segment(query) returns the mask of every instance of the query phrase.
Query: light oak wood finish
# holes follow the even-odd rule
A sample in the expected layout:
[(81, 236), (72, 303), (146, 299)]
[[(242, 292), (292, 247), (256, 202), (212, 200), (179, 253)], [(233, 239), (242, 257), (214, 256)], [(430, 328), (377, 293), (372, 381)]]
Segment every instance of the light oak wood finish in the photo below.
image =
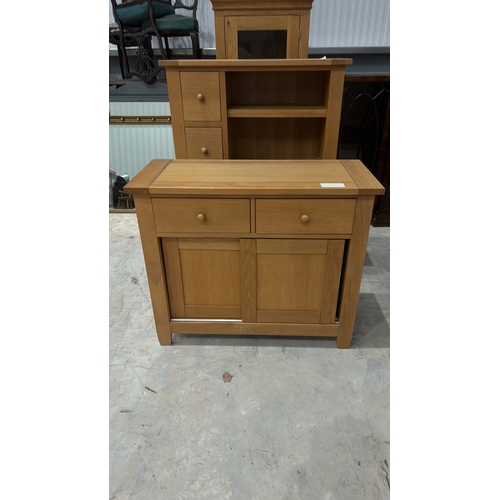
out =
[[(268, 197), (273, 196), (298, 196), (304, 199), (308, 196), (330, 198), (355, 198), (360, 192), (358, 185), (347, 171), (342, 160), (325, 160), (321, 161), (301, 160), (207, 160), (203, 161), (185, 160), (174, 160), (169, 165), (168, 169), (164, 170), (149, 187), (149, 193), (154, 196), (172, 195), (176, 196), (205, 195), (210, 191), (210, 195), (235, 196), (241, 197), (250, 196)], [(321, 183), (340, 183), (345, 186), (341, 188), (321, 187)], [(370, 188), (370, 194), (382, 194), (384, 189), (380, 187)], [(352, 165), (360, 164), (364, 170), (359, 170), (365, 175), (371, 175), (358, 159)]]
[(164, 262), (166, 273), (168, 277), (167, 287), (170, 300), (170, 310), (172, 317), (185, 317), (186, 315), (181, 265), (179, 252), (178, 239), (176, 238), (162, 238), (162, 243)]
[(230, 147), (229, 157), (244, 159), (267, 159), (271, 158), (294, 159), (306, 159), (317, 158), (321, 156), (320, 138), (322, 134), (323, 121), (315, 118), (287, 119), (276, 119), (267, 117), (265, 118), (230, 119), (229, 135), (228, 139)]
[(344, 240), (329, 240), (327, 244), (327, 253), (326, 260), (327, 264), (324, 276), (320, 323), (334, 323), (336, 319), (336, 307), (338, 300), (340, 283), (342, 272), (342, 266), (345, 244)]
[(256, 252), (260, 254), (281, 254), (285, 253), (289, 255), (293, 254), (302, 255), (326, 255), (328, 242), (324, 240), (304, 240), (270, 239), (259, 239), (256, 243)]
[[(299, 335), (337, 337), (338, 348), (349, 348), (352, 336), (374, 197), (385, 190), (359, 160), (265, 160), (174, 160), (152, 162), (127, 184), (127, 191), (138, 197), (137, 211), (159, 339), (162, 344), (169, 344), (170, 332), (179, 333), (274, 335)], [(298, 232), (310, 224), (313, 232)], [(293, 212), (293, 222), (288, 222), (288, 216)]]
[(234, 59), (238, 58), (237, 42), (239, 30), (270, 30), (283, 29), (287, 30), (287, 46), (286, 57), (308, 58), (310, 12), (314, 0), (271, 0), (264, 2), (258, 2), (247, 0), (211, 0), (214, 12), (216, 47), (216, 59)]
[(320, 337), (336, 337), (339, 330), (339, 324), (317, 324), (283, 323), (257, 323), (235, 322), (227, 321), (221, 322), (195, 321), (171, 321), (172, 333), (181, 334), (203, 334), (228, 335), (291, 336)]
[[(166, 72), (167, 90), (168, 88), (170, 109), (171, 116), (175, 116), (176, 123), (175, 127), (172, 123), (172, 129), (175, 148), (175, 154), (177, 158), (188, 158), (187, 145), (185, 131), (185, 127), (188, 125), (178, 126), (185, 121), (184, 120), (182, 92), (180, 73), (178, 68), (171, 68), (171, 70)], [(200, 124), (198, 123), (193, 126), (200, 126)], [(175, 95), (174, 99), (170, 98)]]
[(281, 253), (265, 254), (257, 253), (257, 311), (266, 310), (295, 311), (317, 311), (318, 315), (317, 322), (319, 322), (323, 288), (322, 284), (325, 272), (326, 256), (310, 254), (302, 255), (295, 253), (289, 254), (285, 251)]
[[(346, 66), (352, 64), (352, 59), (340, 58), (334, 59), (214, 60), (163, 60), (158, 63), (166, 69), (171, 109), (174, 142), (177, 159), (187, 159), (192, 152), (191, 147), (186, 145), (187, 128), (213, 125), (222, 131), (222, 154), (225, 159), (317, 159), (336, 158), (337, 152), (343, 86)], [(221, 148), (213, 139), (204, 146), (209, 150)]]
[(206, 318), (208, 319), (213, 318), (215, 319), (220, 318), (239, 319), (242, 317), (241, 306), (199, 306), (185, 305), (186, 313), (186, 318)]
[(208, 128), (188, 127), (185, 129), (186, 141), (187, 155), (189, 159), (223, 159), (222, 135), (222, 131), (220, 127), (216, 128)]
[(240, 240), (227, 240), (162, 238), (164, 254), (166, 274), (168, 278), (168, 291), (171, 298), (171, 314), (173, 318), (241, 318), (240, 257)]
[[(343, 240), (336, 241), (314, 240), (257, 240), (257, 321), (269, 322), (316, 323), (334, 323), (342, 264), (344, 244)], [(286, 312), (290, 313), (288, 321), (284, 321), (287, 317)]]
[(219, 78), (221, 97), (221, 128), (222, 134), (223, 154), (223, 158), (230, 158), (230, 147), (229, 140), (228, 117), (227, 98), (224, 97), (227, 96), (227, 86), (226, 82), (227, 78), (225, 70), (219, 72), (220, 77)]
[(293, 323), (318, 324), (320, 317), (320, 311), (310, 311), (298, 310), (296, 311), (288, 309), (286, 310), (257, 310), (257, 323), (286, 323), (288, 324)]
[(283, 66), (275, 70), (237, 71), (228, 72), (227, 81), (228, 87), (227, 101), (230, 107), (229, 112), (237, 111), (240, 106), (253, 107), (263, 116), (262, 111), (270, 109), (274, 106), (285, 109), (287, 105), (291, 110), (296, 109), (299, 113), (303, 106), (304, 111), (316, 111), (316, 107), (323, 112), (319, 116), (326, 117), (325, 99), (326, 93), (325, 85), (329, 83), (329, 71), (308, 71), (292, 69), (283, 70), (288, 66)]
[(219, 72), (180, 72), (180, 83), (182, 91), (182, 102), (184, 119), (195, 121), (220, 121), (221, 117), (220, 110)]
[(149, 286), (152, 299), (152, 305), (158, 338), (161, 345), (171, 345), (172, 340), (170, 328), (170, 309), (166, 283), (166, 275), (163, 263), (161, 241), (157, 238), (151, 199), (147, 193), (148, 187), (169, 164), (170, 160), (153, 160), (135, 176), (133, 180), (123, 188), (124, 192), (134, 195), (137, 216)]
[(214, 232), (227, 233), (235, 232), (244, 233), (250, 233), (250, 203), (248, 199), (236, 199), (238, 200), (203, 198), (153, 198), (152, 202), (157, 232), (163, 232), (174, 231), (188, 233), (210, 233)]
[(303, 106), (299, 108), (297, 106), (287, 105), (276, 107), (260, 105), (237, 105), (231, 107), (228, 111), (228, 118), (261, 118), (265, 115), (268, 118), (325, 118), (327, 114), (327, 109), (323, 106), (316, 106), (312, 105), (308, 106)]
[(240, 256), (239, 251), (227, 250), (220, 250), (216, 251), (210, 249), (206, 250), (180, 250), (180, 257), (185, 305), (210, 306), (232, 306), (241, 307), (240, 272)]
[(282, 30), (286, 31), (286, 58), (299, 58), (299, 32), (300, 20), (299, 16), (285, 15), (264, 15), (260, 14), (259, 16), (225, 16), (224, 22), (225, 38), (225, 57), (219, 57), (216, 49), (216, 55), (218, 59), (239, 59), (239, 54), (238, 33), (241, 31), (267, 31)]
[(352, 338), (355, 318), (364, 263), (369, 232), (366, 228), (369, 228), (374, 201), (374, 196), (360, 196), (357, 201), (354, 227), (351, 240), (347, 244), (347, 248), (340, 299), (338, 317), (340, 326), (340, 330), (337, 339), (337, 346), (340, 348), (349, 348)]
[(329, 233), (350, 234), (352, 230), (356, 200), (352, 199), (274, 199), (256, 200), (256, 232), (261, 233), (322, 234)]
[(248, 239), (241, 239), (241, 278), (242, 316), (242, 320), (249, 323), (256, 322), (256, 313), (257, 309), (256, 304), (256, 298), (257, 294), (256, 287), (256, 241)]
[(340, 111), (342, 100), (345, 72), (344, 68), (336, 67), (330, 73), (330, 78), (328, 84), (328, 90), (325, 94), (325, 106), (329, 109), (333, 108), (336, 111), (327, 115), (325, 125), (322, 131), (320, 150), (321, 149), (323, 158), (337, 158), (339, 128), (340, 126)]

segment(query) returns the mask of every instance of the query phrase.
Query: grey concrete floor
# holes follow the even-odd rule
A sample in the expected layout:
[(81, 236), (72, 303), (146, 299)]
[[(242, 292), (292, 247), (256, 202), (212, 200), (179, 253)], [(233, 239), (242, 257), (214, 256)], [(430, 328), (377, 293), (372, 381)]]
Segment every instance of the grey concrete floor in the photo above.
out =
[[(389, 268), (390, 228), (371, 228), (353, 340), (349, 350), (338, 350), (334, 339), (173, 335), (173, 346), (161, 347), (157, 340), (136, 216), (132, 214), (110, 213), (110, 327), (109, 386), (110, 406), (109, 477), (110, 499), (283, 499), (380, 500), (389, 498), (390, 473), (389, 428)], [(225, 371), (234, 376), (229, 383), (222, 380)]]

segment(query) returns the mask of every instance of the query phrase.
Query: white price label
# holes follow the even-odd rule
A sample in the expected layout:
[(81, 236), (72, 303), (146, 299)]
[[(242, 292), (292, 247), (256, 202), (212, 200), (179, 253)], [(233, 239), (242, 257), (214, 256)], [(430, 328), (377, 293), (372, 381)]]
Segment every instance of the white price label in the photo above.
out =
[(345, 184), (343, 183), (320, 183), (321, 187), (326, 188), (341, 188), (345, 187)]

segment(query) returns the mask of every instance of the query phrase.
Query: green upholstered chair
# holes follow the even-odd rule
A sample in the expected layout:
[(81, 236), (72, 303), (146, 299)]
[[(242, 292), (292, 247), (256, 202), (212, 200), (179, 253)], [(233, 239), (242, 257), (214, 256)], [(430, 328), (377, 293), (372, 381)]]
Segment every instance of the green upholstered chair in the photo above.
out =
[[(116, 26), (110, 26), (110, 33), (109, 42), (117, 45), (121, 71), (123, 79), (128, 79), (135, 76), (148, 83), (153, 83), (156, 79), (157, 74), (163, 69), (158, 65), (154, 58), (150, 37), (155, 36), (161, 43), (161, 36), (155, 24), (155, 19), (175, 14), (175, 10), (169, 1), (165, 0), (124, 0), (120, 3), (116, 0), (111, 0)], [(138, 56), (135, 70), (131, 69), (126, 51), (127, 47), (138, 47)], [(160, 43), (161, 58), (168, 58), (164, 46)], [(142, 26), (145, 21), (149, 21), (149, 25)]]
[[(192, 57), (199, 59), (201, 58), (201, 51), (199, 41), (199, 26), (196, 16), (198, 0), (192, 0), (188, 3), (180, 0), (176, 0), (172, 7), (176, 10), (180, 9), (192, 12), (189, 16), (173, 13), (155, 19), (156, 26), (165, 43), (166, 55), (169, 60), (171, 57), (171, 51), (169, 47), (168, 39), (172, 37), (191, 37)], [(143, 29), (151, 28), (152, 22), (149, 20), (145, 20), (142, 24)]]

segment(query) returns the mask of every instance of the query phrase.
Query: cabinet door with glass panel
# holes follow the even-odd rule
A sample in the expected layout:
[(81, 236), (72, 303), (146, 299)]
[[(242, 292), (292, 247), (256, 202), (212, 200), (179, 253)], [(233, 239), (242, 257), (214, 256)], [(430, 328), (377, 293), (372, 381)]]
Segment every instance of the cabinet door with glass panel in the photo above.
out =
[(252, 0), (211, 0), (214, 12), (216, 47), (216, 59), (285, 59), (308, 58), (310, 13), (312, 6), (313, 0), (266, 0), (266, 2), (256, 2)]
[(225, 17), (225, 50), (227, 59), (274, 59), (299, 58), (299, 16), (293, 15), (282, 15), (278, 16), (265, 16), (257, 17), (241, 16)]

